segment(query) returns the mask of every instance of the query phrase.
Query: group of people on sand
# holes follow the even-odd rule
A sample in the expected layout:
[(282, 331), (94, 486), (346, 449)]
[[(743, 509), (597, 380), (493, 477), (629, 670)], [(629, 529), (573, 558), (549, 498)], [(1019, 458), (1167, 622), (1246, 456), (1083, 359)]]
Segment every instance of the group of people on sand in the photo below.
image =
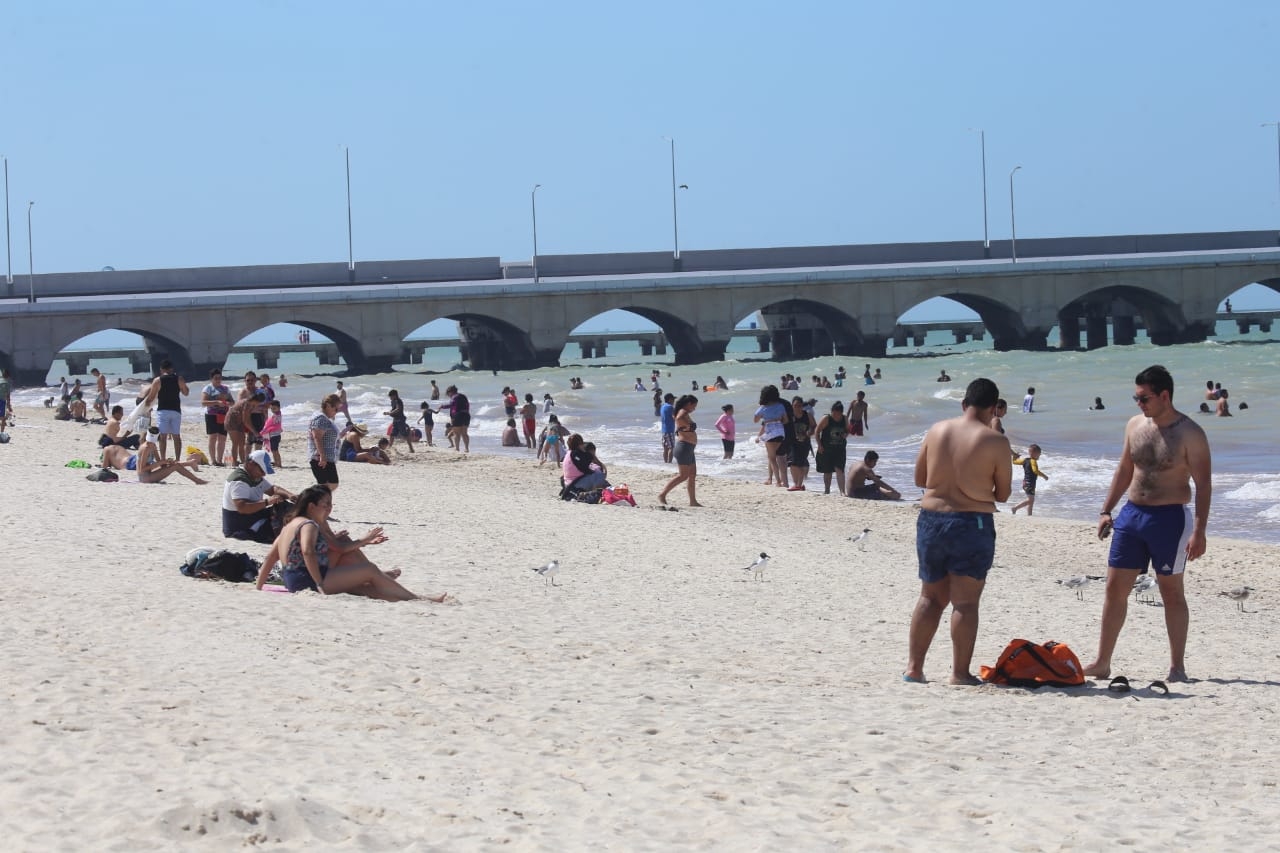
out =
[[(1128, 600), (1138, 576), (1153, 569), (1163, 603), (1170, 650), (1169, 682), (1188, 681), (1185, 662), (1189, 615), (1184, 588), (1184, 566), (1204, 554), (1212, 491), (1210, 449), (1204, 430), (1173, 406), (1174, 379), (1164, 367), (1155, 364), (1135, 376), (1133, 400), (1140, 411), (1126, 423), (1120, 459), (1100, 509), (1096, 533), (1099, 539), (1111, 538), (1100, 633), (1096, 655), (1084, 668), (1084, 676), (1109, 678), (1117, 641), (1126, 619)], [(979, 604), (995, 552), (994, 504), (1008, 500), (1012, 489), (1009, 440), (993, 427), (1000, 392), (993, 381), (981, 377), (968, 385), (958, 416), (935, 424), (924, 437), (915, 466), (915, 484), (925, 490), (917, 523), (920, 594), (912, 614), (904, 681), (924, 683), (924, 661), (947, 605), (951, 605), (952, 684), (980, 684), (970, 669), (979, 623)]]
[(388, 541), (381, 527), (375, 527), (359, 539), (332, 529), (328, 523), (339, 482), (338, 469), (339, 435), (335, 419), (343, 402), (337, 392), (326, 395), (308, 424), (308, 458), (315, 484), (295, 494), (266, 479), (274, 470), (270, 456), (263, 450), (254, 451), (230, 473), (224, 491), (222, 507), (224, 536), (237, 539), (271, 544), (256, 581), (259, 588), (263, 587), (278, 563), (285, 588), (292, 592), (311, 590), (325, 594), (352, 593), (393, 602), (423, 598), (442, 602), (446, 596), (418, 596), (399, 583), (400, 570), (384, 571), (366, 556), (362, 549)]
[[(151, 407), (190, 393), (184, 382), (165, 361), (158, 377), (143, 387), (134, 414), (125, 419), (123, 406), (112, 406), (100, 440), (102, 467), (135, 472), (140, 483), (156, 483), (176, 474), (200, 485), (209, 482), (196, 475), (202, 464), (231, 465), (221, 501), (223, 535), (227, 538), (270, 545), (257, 582), (261, 588), (279, 563), (284, 585), (291, 593), (308, 589), (327, 594), (350, 593), (393, 601), (423, 598), (442, 602), (446, 595), (418, 596), (399, 583), (400, 570), (382, 571), (362, 550), (388, 540), (379, 526), (357, 539), (331, 528), (328, 521), (337, 487), (338, 431), (334, 421), (342, 401), (336, 393), (326, 396), (308, 428), (308, 456), (315, 484), (296, 494), (267, 479), (280, 465), (278, 441), (272, 443), (271, 415), (270, 377), (248, 373), (238, 395), (222, 384), (222, 370), (214, 369), (201, 396), (210, 443), (208, 456), (192, 447), (186, 459), (167, 459), (165, 438), (172, 438), (176, 454), (182, 454), (180, 408), (175, 412), (180, 423), (164, 418), (151, 425)], [(227, 438), (231, 439), (226, 463), (221, 462)], [(364, 433), (358, 424), (350, 430), (357, 435)]]

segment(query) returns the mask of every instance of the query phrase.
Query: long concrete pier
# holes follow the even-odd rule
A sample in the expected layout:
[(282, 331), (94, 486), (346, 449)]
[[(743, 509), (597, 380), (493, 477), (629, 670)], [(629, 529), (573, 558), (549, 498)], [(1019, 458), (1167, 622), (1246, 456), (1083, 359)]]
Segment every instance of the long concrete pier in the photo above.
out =
[[(1155, 345), (1202, 341), (1212, 332), (1220, 303), (1251, 282), (1280, 289), (1280, 251), (1273, 231), (1019, 241), (1017, 258), (983, 257), (980, 244), (914, 244), (689, 253), (665, 272), (651, 272), (662, 254), (539, 257), (540, 280), (488, 278), (504, 268), (485, 259), (457, 262), (478, 277), (462, 280), (395, 280), (424, 271), (443, 276), (454, 262), (386, 262), (337, 271), (325, 265), (217, 270), (125, 271), (34, 276), (37, 302), (0, 301), (0, 362), (22, 382), (42, 381), (56, 355), (88, 334), (113, 328), (142, 335), (152, 366), (166, 358), (190, 376), (222, 364), (239, 341), (272, 323), (295, 323), (328, 338), (353, 373), (383, 372), (404, 361), (409, 335), (433, 320), (448, 318), (459, 323), (461, 357), (476, 369), (516, 369), (556, 365), (573, 329), (608, 310), (625, 309), (657, 325), (679, 364), (720, 360), (739, 323), (758, 312), (764, 319), (772, 354), (782, 360), (823, 354), (881, 357), (889, 344), (914, 340), (898, 319), (929, 298), (946, 297), (975, 312), (995, 349), (1044, 349), (1055, 328), (1064, 350), (1132, 344), (1141, 325)], [(720, 269), (689, 271), (715, 263)]]

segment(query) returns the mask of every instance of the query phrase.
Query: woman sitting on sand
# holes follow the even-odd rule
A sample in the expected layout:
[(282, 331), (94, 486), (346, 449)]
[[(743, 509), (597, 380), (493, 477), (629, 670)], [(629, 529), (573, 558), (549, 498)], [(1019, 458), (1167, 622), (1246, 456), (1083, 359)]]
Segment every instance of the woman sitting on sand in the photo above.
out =
[(603, 488), (609, 485), (605, 467), (596, 456), (594, 444), (585, 442), (581, 435), (574, 433), (566, 441), (567, 454), (562, 465), (562, 470), (565, 486), (578, 491), (587, 491)]
[(399, 571), (383, 572), (365, 558), (359, 549), (363, 545), (377, 544), (387, 539), (377, 527), (360, 540), (344, 543), (332, 540), (325, 534), (333, 501), (332, 493), (324, 484), (307, 487), (298, 497), (296, 506), (264, 560), (256, 584), (260, 590), (274, 565), (283, 561), (283, 576), (286, 588), (292, 593), (308, 589), (328, 595), (341, 593), (356, 594), (387, 601), (426, 600), (442, 602), (447, 596), (417, 596), (398, 583)]

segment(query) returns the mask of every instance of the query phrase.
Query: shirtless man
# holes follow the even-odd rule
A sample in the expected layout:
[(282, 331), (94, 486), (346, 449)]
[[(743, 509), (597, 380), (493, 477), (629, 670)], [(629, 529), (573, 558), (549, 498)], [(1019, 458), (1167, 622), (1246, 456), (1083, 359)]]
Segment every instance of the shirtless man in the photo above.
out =
[(884, 481), (874, 470), (879, 458), (877, 451), (867, 451), (862, 462), (855, 465), (849, 472), (847, 492), (849, 497), (872, 500), (889, 500), (896, 501), (901, 499), (901, 494)]
[(112, 445), (117, 445), (136, 451), (139, 447), (141, 440), (141, 435), (136, 433), (131, 434), (127, 429), (122, 430), (122, 423), (124, 415), (123, 406), (117, 405), (111, 408), (110, 417), (105, 426), (103, 435), (99, 440), (100, 446), (105, 447)]
[(917, 524), (917, 546), (921, 592), (911, 618), (908, 661), (903, 680), (923, 684), (925, 658), (946, 606), (952, 604), (951, 635), (953, 650), (952, 684), (976, 684), (980, 681), (969, 672), (979, 623), (979, 602), (994, 555), (995, 536), (993, 517), (996, 502), (1005, 502), (1011, 493), (1012, 473), (1009, 441), (990, 427), (999, 392), (993, 381), (981, 378), (969, 383), (962, 405), (963, 415), (937, 423), (927, 432), (915, 465), (915, 484), (925, 489)]
[[(1112, 655), (1127, 614), (1128, 597), (1138, 576), (1154, 565), (1163, 605), (1171, 657), (1168, 681), (1187, 681), (1184, 658), (1190, 616), (1184, 592), (1185, 562), (1199, 558), (1206, 550), (1205, 532), (1212, 494), (1210, 449), (1203, 429), (1172, 406), (1173, 379), (1164, 367), (1156, 365), (1136, 375), (1134, 400), (1142, 411), (1126, 424), (1122, 454), (1100, 514), (1098, 538), (1106, 538), (1113, 530), (1112, 510), (1127, 491), (1128, 502), (1115, 518), (1097, 657), (1084, 670), (1086, 675), (1103, 678), (1110, 676)], [(1195, 486), (1194, 517), (1187, 506), (1192, 499), (1191, 483)]]
[(855, 399), (849, 405), (847, 412), (850, 436), (862, 436), (869, 428), (868, 405), (865, 401), (865, 391), (858, 391)]
[(343, 414), (349, 426), (352, 422), (348, 406), (347, 393), (342, 380), (336, 380), (336, 392), (339, 398), (339, 402), (338, 411)]
[(108, 418), (108, 408), (110, 401), (110, 395), (107, 385), (107, 377), (99, 369), (95, 367), (90, 372), (96, 379), (95, 397), (93, 406), (95, 411), (101, 418)]

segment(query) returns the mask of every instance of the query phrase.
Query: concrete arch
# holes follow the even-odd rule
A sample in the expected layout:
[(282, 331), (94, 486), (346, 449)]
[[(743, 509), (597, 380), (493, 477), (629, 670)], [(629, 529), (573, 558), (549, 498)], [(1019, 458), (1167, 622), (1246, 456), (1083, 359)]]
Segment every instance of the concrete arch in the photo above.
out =
[(1135, 343), (1138, 317), (1144, 322), (1151, 342), (1161, 345), (1203, 341), (1210, 330), (1204, 324), (1188, 323), (1179, 304), (1168, 297), (1149, 289), (1128, 285), (1113, 285), (1092, 290), (1080, 295), (1058, 310), (1061, 349), (1080, 349), (1080, 325), (1083, 320), (1087, 350), (1107, 346), (1108, 323), (1113, 324), (1114, 344), (1123, 345)]
[[(188, 346), (181, 341), (181, 330), (137, 323), (138, 317), (130, 317), (128, 322), (112, 322), (110, 318), (88, 316), (78, 321), (54, 324), (51, 336), (53, 358), (60, 355), (67, 361), (69, 373), (87, 373), (89, 359), (87, 355), (81, 356), (65, 351), (68, 346), (90, 335), (110, 331), (121, 331), (137, 335), (142, 338), (146, 356), (140, 361), (131, 359), (131, 370), (136, 373), (158, 373), (161, 362), (169, 360), (179, 374), (194, 375), (194, 367)], [(52, 361), (46, 367), (46, 373), (52, 366)]]
[[(946, 298), (976, 313), (987, 333), (991, 335), (994, 349), (998, 351), (1008, 351), (1016, 349), (1043, 350), (1047, 348), (1047, 340), (1051, 327), (1045, 325), (1027, 322), (1027, 317), (1016, 307), (989, 296), (963, 291), (932, 292), (932, 288), (918, 292), (916, 301), (902, 305), (898, 318), (923, 302), (936, 298)], [(902, 346), (906, 344), (906, 333), (895, 330), (895, 345)]]
[(998, 351), (1008, 351), (1016, 349), (1039, 350), (1047, 349), (1048, 328), (1028, 325), (1024, 316), (1018, 309), (995, 299), (972, 293), (959, 292), (944, 295), (978, 314), (993, 341), (993, 348)]
[[(319, 317), (306, 313), (290, 311), (286, 306), (261, 312), (228, 312), (228, 319), (226, 339), (233, 346), (255, 331), (279, 323), (288, 323), (319, 333), (334, 343), (338, 355), (351, 373), (377, 373), (390, 371), (393, 358), (389, 357), (371, 357), (357, 330), (337, 322), (337, 318)], [(211, 366), (222, 366), (230, 353), (230, 348), (210, 348), (203, 353), (203, 359)], [(360, 318), (358, 312), (350, 312), (350, 325), (358, 327)]]
[(586, 302), (587, 309), (576, 312), (568, 318), (567, 329), (572, 330), (588, 320), (609, 310), (623, 310), (636, 315), (658, 326), (673, 351), (675, 364), (693, 364), (722, 359), (728, 340), (727, 335), (724, 341), (705, 341), (695, 324), (672, 312), (642, 304), (624, 294), (616, 303), (600, 308), (600, 302)]
[(860, 324), (856, 318), (828, 303), (802, 298), (789, 298), (762, 305), (757, 308), (769, 333), (770, 348), (776, 360), (801, 359), (830, 355), (884, 355), (885, 340), (871, 341), (864, 335)]
[(529, 332), (510, 321), (486, 314), (467, 312), (444, 314), (444, 319), (455, 320), (459, 325), (460, 351), (463, 360), (474, 370), (508, 370), (558, 366), (563, 344), (552, 352), (537, 349)]

